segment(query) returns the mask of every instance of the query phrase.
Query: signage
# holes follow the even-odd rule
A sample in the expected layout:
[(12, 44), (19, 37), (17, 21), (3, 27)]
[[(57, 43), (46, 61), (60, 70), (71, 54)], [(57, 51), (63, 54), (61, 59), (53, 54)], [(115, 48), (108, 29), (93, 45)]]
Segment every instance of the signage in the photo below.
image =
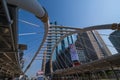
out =
[(70, 53), (72, 61), (76, 61), (75, 60), (79, 61), (79, 57), (78, 56), (77, 51), (74, 44), (70, 44), (69, 46), (70, 50)]

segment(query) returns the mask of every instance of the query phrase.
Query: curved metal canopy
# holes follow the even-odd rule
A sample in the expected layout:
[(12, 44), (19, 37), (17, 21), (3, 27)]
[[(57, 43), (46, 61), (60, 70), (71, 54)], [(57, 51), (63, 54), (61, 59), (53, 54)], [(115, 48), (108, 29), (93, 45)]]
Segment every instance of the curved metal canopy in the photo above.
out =
[[(101, 25), (93, 26), (80, 29), (82, 28), (78, 28), (68, 27), (63, 26), (51, 25), (48, 29), (48, 33), (47, 34), (49, 35), (46, 35), (46, 39), (44, 39), (43, 43), (42, 41), (43, 44), (36, 55), (35, 55), (34, 59), (36, 59), (37, 55), (38, 57), (40, 53), (41, 55), (41, 53), (46, 55), (46, 57), (50, 56), (49, 57), (50, 61), (50, 68), (51, 72), (53, 72), (52, 65), (52, 59), (54, 51), (57, 45), (66, 37), (73, 34), (78, 33), (82, 33), (87, 31), (96, 30), (111, 29), (113, 28), (113, 24), (107, 24), (105, 25)], [(29, 69), (32, 63), (32, 61), (27, 68), (27, 71)], [(45, 65), (44, 67), (43, 65), (43, 69), (45, 69)], [(50, 43), (51, 43), (51, 45), (47, 44)], [(45, 58), (45, 57), (43, 58), (47, 59), (49, 58)], [(44, 65), (44, 63), (42, 64)], [(117, 27), (116, 28), (117, 30)]]
[(8, 3), (12, 5), (18, 6), (18, 7), (26, 10), (31, 12), (35, 15), (39, 17), (43, 17), (45, 13), (44, 9), (42, 7), (37, 0), (7, 0)]

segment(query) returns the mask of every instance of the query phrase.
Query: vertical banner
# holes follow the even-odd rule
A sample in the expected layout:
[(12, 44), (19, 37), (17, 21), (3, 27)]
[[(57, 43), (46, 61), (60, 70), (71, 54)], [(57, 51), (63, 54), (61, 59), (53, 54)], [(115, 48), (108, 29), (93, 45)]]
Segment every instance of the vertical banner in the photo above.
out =
[(70, 44), (69, 46), (70, 50), (71, 60), (74, 61), (79, 61), (79, 59), (76, 48), (74, 44)]

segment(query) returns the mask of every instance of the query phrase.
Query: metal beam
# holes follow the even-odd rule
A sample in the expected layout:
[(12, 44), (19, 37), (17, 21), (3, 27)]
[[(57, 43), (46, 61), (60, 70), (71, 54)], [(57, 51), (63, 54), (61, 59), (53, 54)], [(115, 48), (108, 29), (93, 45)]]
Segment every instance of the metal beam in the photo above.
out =
[(11, 45), (5, 40), (7, 39), (4, 39), (0, 34), (0, 38), (8, 47), (9, 48), (11, 49)]
[(12, 25), (12, 21), (10, 17), (9, 10), (8, 9), (6, 0), (2, 0), (3, 7), (5, 11), (6, 17), (8, 21), (9, 26), (11, 23)]

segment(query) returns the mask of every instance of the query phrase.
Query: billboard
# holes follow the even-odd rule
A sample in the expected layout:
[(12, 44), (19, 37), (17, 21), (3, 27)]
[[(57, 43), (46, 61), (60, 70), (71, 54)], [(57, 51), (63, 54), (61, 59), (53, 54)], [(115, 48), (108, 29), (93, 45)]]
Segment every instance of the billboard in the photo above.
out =
[(74, 44), (70, 44), (69, 46), (70, 50), (71, 60), (74, 61), (79, 61), (79, 59), (76, 48)]

